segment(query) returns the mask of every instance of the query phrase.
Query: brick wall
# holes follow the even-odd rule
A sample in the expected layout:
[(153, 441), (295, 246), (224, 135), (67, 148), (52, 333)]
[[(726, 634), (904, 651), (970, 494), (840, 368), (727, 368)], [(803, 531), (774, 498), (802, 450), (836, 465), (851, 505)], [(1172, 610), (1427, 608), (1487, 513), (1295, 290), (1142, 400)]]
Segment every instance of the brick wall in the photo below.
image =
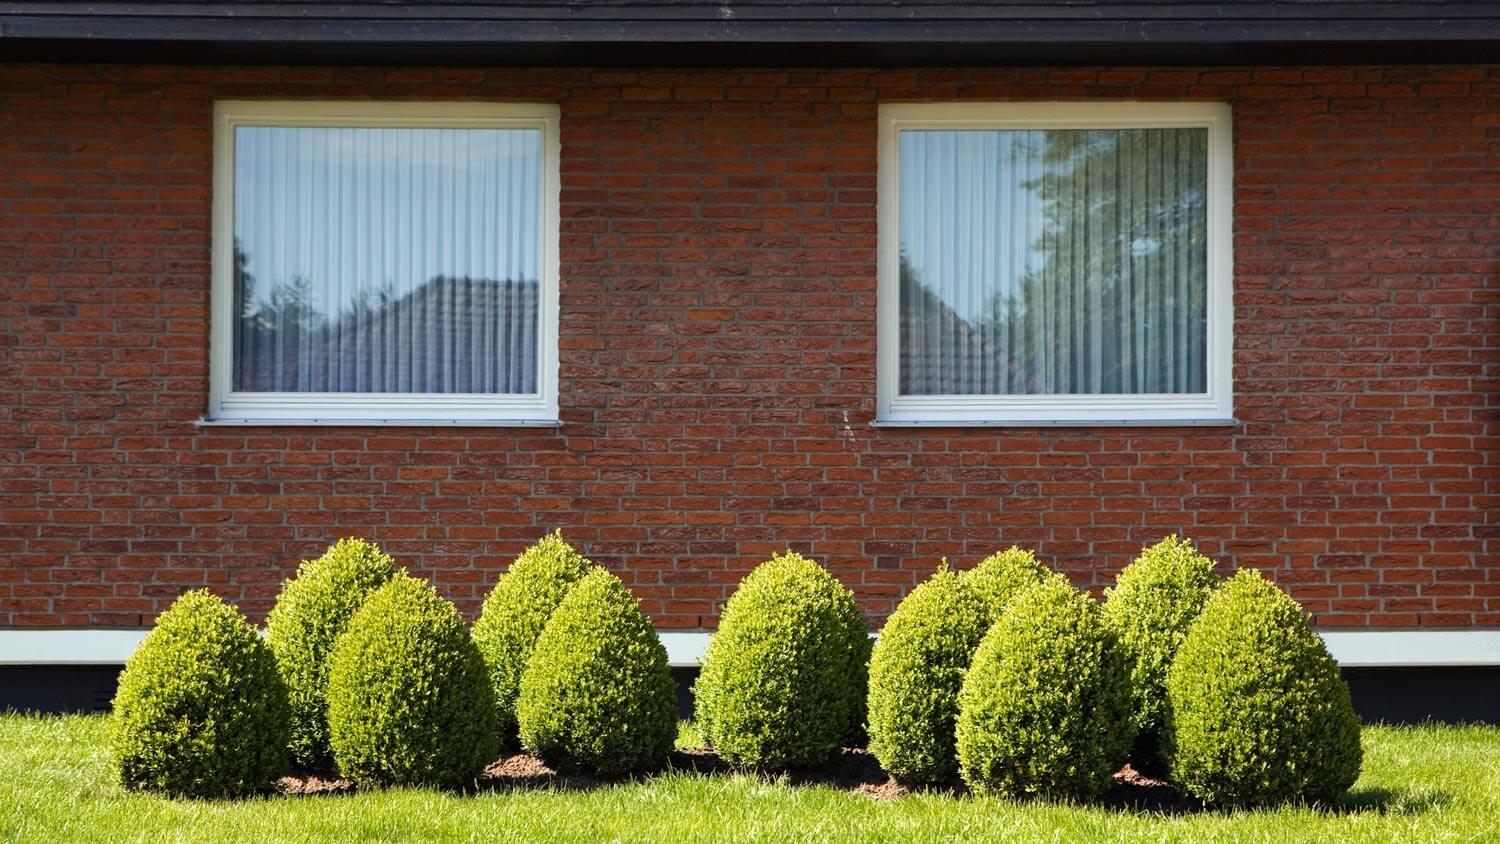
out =
[[(1102, 587), (1143, 543), (1183, 530), (1225, 565), (1267, 568), (1328, 626), (1500, 626), (1500, 67), (814, 71), (389, 70), (11, 65), (0, 76), (0, 625), (142, 625), (184, 589), (207, 584), (259, 616), (297, 560), (348, 533), (372, 536), (469, 610), (523, 544), (554, 526), (626, 579), (661, 626), (701, 627), (751, 565), (788, 545), (826, 562), (879, 617), (944, 555), (965, 566), (1010, 542), (1033, 546), (1082, 585)], [(1236, 426), (1229, 428), (875, 430), (875, 115), (880, 100), (1092, 98), (1229, 100), (1236, 118)], [(561, 429), (196, 427), (206, 405), (211, 101), (226, 97), (513, 99), (559, 102), (563, 112)]]

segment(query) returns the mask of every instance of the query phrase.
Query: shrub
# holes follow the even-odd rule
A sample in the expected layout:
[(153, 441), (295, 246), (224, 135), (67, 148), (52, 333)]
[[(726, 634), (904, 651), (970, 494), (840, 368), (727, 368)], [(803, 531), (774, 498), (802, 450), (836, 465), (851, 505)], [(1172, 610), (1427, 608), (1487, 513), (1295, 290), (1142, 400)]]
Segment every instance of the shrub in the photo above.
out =
[(1114, 633), (1104, 623), (1097, 602), (1073, 588), (1058, 574), (1018, 595), (982, 641), (963, 683), (955, 740), (963, 778), (977, 793), (1084, 799), (1095, 797), (1108, 787), (1132, 743), (1129, 665)]
[(744, 579), (724, 609), (719, 628), (709, 643), (695, 688), (697, 714), (707, 739), (725, 760), (741, 765), (775, 769), (826, 761), (862, 723), (869, 647), (868, 629), (850, 592), (818, 565), (790, 551), (762, 564)]
[(353, 537), (335, 542), (318, 560), (302, 562), (295, 577), (285, 583), (267, 619), (266, 640), (275, 657), (290, 700), (290, 749), (294, 763), (307, 767), (326, 770), (332, 763), (327, 724), (328, 658), (335, 640), (369, 595), (396, 575), (395, 562), (374, 544)]
[(993, 554), (983, 560), (974, 568), (963, 573), (960, 577), (965, 588), (977, 595), (988, 609), (988, 622), (992, 623), (999, 618), (1010, 601), (1027, 588), (1041, 582), (1052, 573), (1037, 560), (1032, 551), (1013, 546), (1007, 550)]
[(187, 797), (235, 797), (270, 791), (287, 767), (287, 697), (271, 652), (238, 611), (204, 589), (183, 594), (158, 619), (156, 625), (128, 661), (120, 678), (111, 718), (112, 749), (123, 786)]
[(954, 741), (959, 691), (971, 658), (989, 626), (989, 609), (979, 595), (964, 587), (959, 576), (943, 566), (932, 577), (908, 594), (888, 620), (874, 646), (870, 662), (868, 708), (870, 749), (885, 769), (900, 782), (929, 783), (951, 780), (958, 772)]
[(1353, 710), (1348, 689), (1321, 639), (1309, 628), (1303, 608), (1257, 572), (1243, 569), (1216, 591), (1190, 629), (1169, 670), (1166, 683), (1168, 707), (1163, 742), (1172, 781), (1209, 804), (1256, 805), (1292, 800), (1331, 802), (1346, 791), (1358, 777), (1362, 758), (1359, 722)]
[(523, 552), (500, 578), (485, 600), (472, 634), (486, 665), (494, 699), (502, 746), (514, 746), (517, 736), (516, 702), (524, 669), (549, 618), (573, 586), (594, 567), (565, 542), (559, 532), (552, 532)]
[(1016, 594), (1042, 581), (1049, 573), (1029, 551), (1014, 547), (990, 556), (973, 569), (956, 576), (942, 571), (909, 595), (888, 622), (875, 646), (870, 669), (870, 746), (885, 767), (896, 779), (908, 782), (939, 782), (957, 774), (954, 739), (958, 692), (972, 656), (983, 636)]
[(332, 751), (340, 773), (361, 785), (425, 785), (456, 786), (476, 778), (499, 751), (493, 700), (482, 660), (457, 610), (425, 582), (402, 573), (377, 590), (357, 612), (333, 647), (329, 668), (328, 715)]
[(1159, 751), (1160, 731), (1166, 707), (1165, 675), (1192, 622), (1198, 615), (1219, 581), (1212, 571), (1214, 563), (1194, 549), (1190, 541), (1172, 536), (1142, 551), (1140, 555), (1119, 573), (1114, 587), (1105, 591), (1104, 618), (1118, 636), (1132, 665), (1136, 736), (1131, 758), (1136, 769), (1157, 777), (1166, 773)]
[(648, 770), (662, 765), (673, 748), (677, 730), (676, 693), (665, 650), (651, 624), (626, 586), (614, 575), (599, 568), (577, 583), (549, 618), (523, 674), (516, 709), (522, 745), (542, 757), (568, 767), (579, 767), (602, 776), (616, 776)]

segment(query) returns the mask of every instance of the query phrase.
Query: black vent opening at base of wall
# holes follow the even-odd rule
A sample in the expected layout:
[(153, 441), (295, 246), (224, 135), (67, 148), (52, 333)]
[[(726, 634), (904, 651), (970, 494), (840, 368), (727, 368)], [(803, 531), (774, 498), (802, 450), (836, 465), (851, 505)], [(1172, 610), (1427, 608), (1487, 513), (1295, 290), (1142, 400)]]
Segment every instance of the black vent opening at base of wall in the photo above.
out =
[(0, 712), (79, 713), (108, 713), (116, 691), (122, 665), (29, 665), (25, 666), (0, 666)]
[(1342, 673), (1350, 688), (1355, 710), (1365, 723), (1415, 724), (1430, 720), (1446, 723), (1484, 723), (1500, 725), (1500, 666), (1477, 667), (1407, 668), (1345, 668)]
[[(1342, 672), (1351, 689), (1355, 709), (1365, 723), (1414, 724), (1429, 721), (1448, 723), (1484, 723), (1500, 725), (1500, 666), (1439, 668), (1347, 668)], [(79, 713), (103, 713), (109, 711), (122, 665), (50, 666), (0, 666), (0, 712)], [(677, 686), (679, 716), (687, 718), (693, 714), (692, 685), (699, 672), (694, 667), (676, 667), (671, 670)]]

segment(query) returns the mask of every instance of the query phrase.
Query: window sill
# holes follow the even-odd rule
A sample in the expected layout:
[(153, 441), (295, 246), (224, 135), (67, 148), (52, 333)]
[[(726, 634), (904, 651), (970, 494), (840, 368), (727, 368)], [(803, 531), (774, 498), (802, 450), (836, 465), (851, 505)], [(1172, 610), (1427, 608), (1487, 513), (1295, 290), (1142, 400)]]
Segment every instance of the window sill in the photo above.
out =
[(1235, 418), (1192, 418), (1179, 420), (1165, 419), (1099, 419), (1077, 420), (977, 420), (967, 419), (945, 420), (873, 420), (870, 425), (877, 428), (977, 428), (982, 427), (1005, 428), (1031, 428), (1054, 427), (1078, 428), (1125, 427), (1231, 427), (1239, 424)]
[(380, 418), (358, 419), (296, 418), (261, 419), (255, 418), (220, 418), (212, 419), (204, 417), (196, 421), (197, 427), (373, 427), (392, 428), (415, 427), (488, 428), (561, 428), (561, 420), (537, 419), (461, 419), (386, 419)]

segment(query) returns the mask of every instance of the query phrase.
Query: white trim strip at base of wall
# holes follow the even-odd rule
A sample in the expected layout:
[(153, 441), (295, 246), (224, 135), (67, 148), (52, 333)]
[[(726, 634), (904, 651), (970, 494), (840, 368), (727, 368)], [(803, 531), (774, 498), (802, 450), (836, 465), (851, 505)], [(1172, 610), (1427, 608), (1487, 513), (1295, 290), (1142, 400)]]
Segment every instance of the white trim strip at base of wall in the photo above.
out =
[[(1451, 667), (1500, 666), (1500, 630), (1415, 631), (1364, 631), (1330, 630), (1322, 633), (1334, 658), (1344, 667)], [(146, 630), (93, 629), (44, 630), (0, 629), (0, 665), (121, 665), (145, 635)], [(697, 666), (710, 638), (707, 632), (661, 631), (660, 636), (673, 667)]]

